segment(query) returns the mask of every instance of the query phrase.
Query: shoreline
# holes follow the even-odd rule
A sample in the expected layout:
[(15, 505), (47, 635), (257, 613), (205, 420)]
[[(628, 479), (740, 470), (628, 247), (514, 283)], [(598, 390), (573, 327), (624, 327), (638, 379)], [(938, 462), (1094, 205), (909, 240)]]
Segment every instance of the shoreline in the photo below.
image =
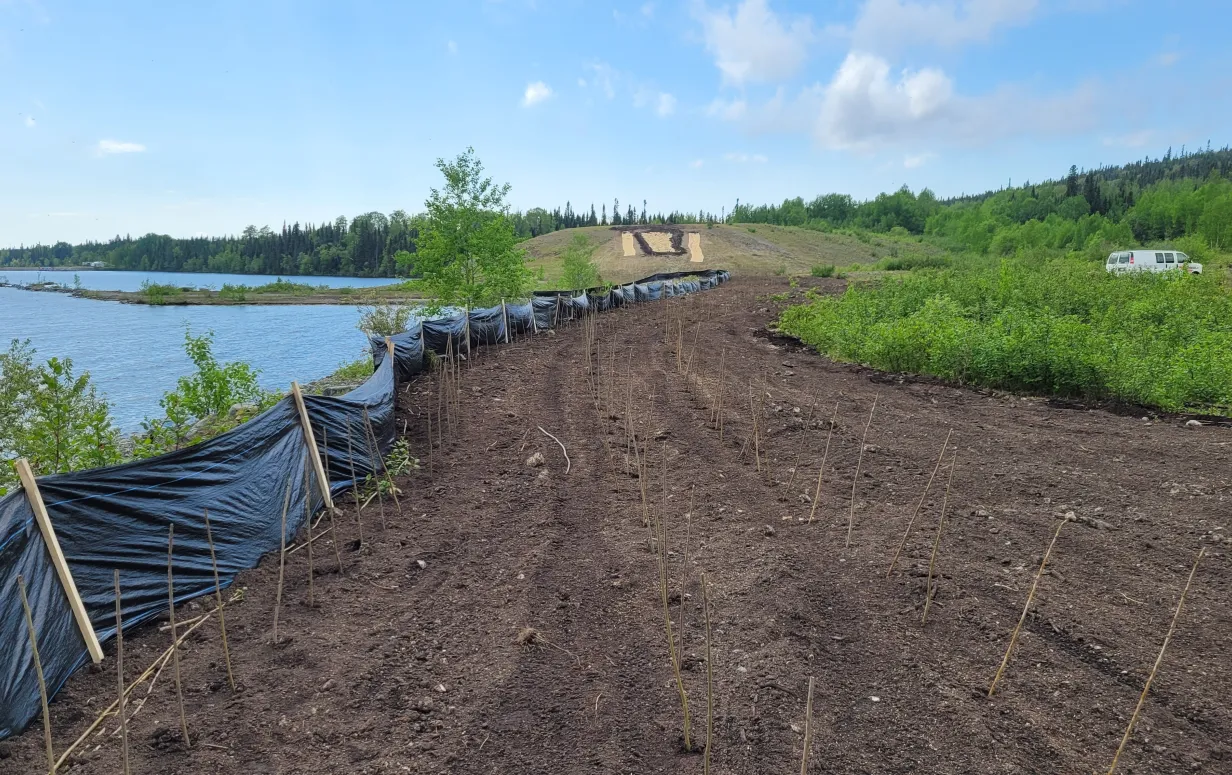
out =
[(96, 290), (70, 288), (51, 283), (39, 285), (26, 285), (0, 282), (0, 287), (39, 293), (62, 293), (76, 298), (153, 306), (265, 306), (288, 305), (323, 305), (360, 306), (377, 302), (422, 302), (427, 299), (416, 291), (397, 290), (395, 285), (354, 288), (324, 288), (305, 293), (271, 292), (253, 292), (249, 289), (237, 298), (233, 295), (223, 297), (223, 292), (214, 290), (185, 290), (177, 289), (173, 292), (151, 294), (145, 291)]

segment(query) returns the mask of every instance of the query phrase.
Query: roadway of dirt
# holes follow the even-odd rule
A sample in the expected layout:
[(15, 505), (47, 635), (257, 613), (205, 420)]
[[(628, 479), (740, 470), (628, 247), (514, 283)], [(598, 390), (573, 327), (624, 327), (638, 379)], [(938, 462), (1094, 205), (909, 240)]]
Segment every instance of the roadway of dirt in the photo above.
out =
[[(1116, 414), (899, 378), (830, 362), (765, 333), (787, 283), (738, 279), (713, 292), (609, 313), (599, 321), (600, 407), (589, 387), (581, 326), (483, 352), (463, 373), (459, 423), (442, 448), (427, 449), (424, 407), (436, 407), (431, 379), (409, 384), (399, 413), (423, 468), (403, 481), (402, 516), (387, 503), (387, 531), (375, 504), (362, 511), (366, 543), (356, 547), (355, 506), (343, 498), (340, 526), (345, 573), (338, 574), (330, 535), (316, 542), (315, 608), (307, 607), (307, 552), (290, 557), (279, 646), (270, 641), (278, 565), (270, 560), (243, 577), (244, 598), (228, 606), (227, 624), (241, 691), (227, 689), (216, 627), (205, 625), (191, 636), (182, 659), (191, 750), (180, 743), (169, 668), (131, 723), (133, 773), (701, 773), (701, 754), (682, 751), (681, 720), (637, 476), (629, 473), (624, 412), (630, 397), (640, 437), (648, 440), (652, 513), (668, 517), (673, 619), (684, 623), (684, 674), (696, 742), (705, 740), (706, 678), (701, 572), (711, 580), (714, 687), (713, 772), (791, 772), (800, 768), (808, 677), (814, 675), (812, 773), (1060, 773), (1106, 771), (1161, 643), (1198, 547), (1208, 547), (1120, 773), (1232, 772), (1232, 624), (1228, 552), (1232, 430)], [(75, 675), (51, 707), (57, 751), (77, 737), (116, 693), (110, 658), (105, 672)], [(921, 623), (927, 570), (952, 458), (947, 456), (893, 576), (887, 567), (949, 431), (956, 462), (936, 564), (936, 592), (926, 625)], [(1065, 524), (1006, 676), (992, 700), (985, 695), (1058, 516), (1072, 511), (1080, 521)], [(119, 773), (119, 745), (111, 723), (73, 758), (72, 773)], [(44, 772), (38, 723), (25, 735), (0, 745), (0, 771)], [(125, 638), (131, 678), (167, 646), (168, 634), (152, 625)], [(834, 402), (839, 406), (815, 520), (807, 523)], [(751, 403), (765, 381), (764, 437), (750, 445)], [(874, 398), (876, 407), (850, 505), (862, 434)], [(723, 436), (708, 421), (721, 391), (725, 406)], [(538, 645), (518, 643), (527, 626), (539, 632)], [(183, 607), (181, 620), (209, 608), (201, 602)]]

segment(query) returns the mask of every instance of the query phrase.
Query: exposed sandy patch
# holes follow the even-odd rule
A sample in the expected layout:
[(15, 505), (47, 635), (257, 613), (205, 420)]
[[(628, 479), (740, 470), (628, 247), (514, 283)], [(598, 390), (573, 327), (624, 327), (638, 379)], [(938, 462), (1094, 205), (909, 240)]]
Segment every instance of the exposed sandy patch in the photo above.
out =
[(690, 262), (699, 263), (704, 262), (704, 255), (701, 246), (701, 242), (700, 233), (696, 232), (688, 232), (688, 246)]
[(637, 255), (637, 248), (635, 240), (633, 236), (630, 232), (622, 232), (621, 239), (624, 257), (631, 257)]
[(642, 232), (643, 237), (654, 252), (659, 253), (672, 253), (674, 250), (671, 239), (671, 234), (667, 232), (651, 231)]

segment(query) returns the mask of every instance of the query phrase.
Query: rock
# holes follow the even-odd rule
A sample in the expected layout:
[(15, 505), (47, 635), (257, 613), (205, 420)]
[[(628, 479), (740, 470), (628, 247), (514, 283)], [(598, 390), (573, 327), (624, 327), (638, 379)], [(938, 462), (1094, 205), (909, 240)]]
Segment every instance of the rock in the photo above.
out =
[(766, 524), (763, 529), (764, 536), (773, 536), (777, 533), (773, 526)]
[(545, 463), (545, 459), (542, 453), (537, 452), (526, 459), (525, 464), (526, 466), (534, 468), (542, 467)]
[(1200, 427), (1204, 424), (1199, 421), (1194, 419), (1190, 419), (1185, 423), (1186, 427)]
[(231, 406), (228, 412), (228, 418), (234, 420), (243, 415), (255, 414), (259, 407), (253, 403), (238, 403)]
[(426, 569), (427, 563), (423, 559), (419, 559), (415, 561), (417, 565), (420, 569)]

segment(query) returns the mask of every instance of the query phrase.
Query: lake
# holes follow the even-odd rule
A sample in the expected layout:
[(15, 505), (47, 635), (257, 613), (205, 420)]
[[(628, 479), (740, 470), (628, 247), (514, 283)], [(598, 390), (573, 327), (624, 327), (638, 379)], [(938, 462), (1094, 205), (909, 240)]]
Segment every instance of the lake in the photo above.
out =
[[(76, 372), (89, 371), (97, 388), (112, 404), (115, 423), (125, 432), (137, 431), (142, 418), (160, 416), (159, 398), (174, 387), (178, 378), (195, 370), (183, 349), (186, 325), (196, 334), (211, 330), (215, 333), (214, 355), (221, 361), (244, 361), (259, 369), (263, 388), (287, 390), (293, 379), (305, 383), (332, 373), (341, 363), (355, 360), (367, 352), (366, 337), (355, 327), (360, 315), (356, 307), (327, 305), (245, 306), (144, 306), (75, 298), (66, 294), (0, 288), (0, 349), (6, 350), (12, 339), (29, 339), (41, 362), (51, 357), (72, 358)], [(93, 271), (79, 273), (84, 287), (101, 290), (137, 290), (143, 280), (197, 286), (241, 282), (250, 286), (275, 280), (270, 276)], [(291, 278), (316, 284), (368, 286), (395, 282), (385, 278)], [(2, 270), (10, 282), (19, 282), (16, 271)], [(45, 280), (67, 273), (41, 272)]]
[[(16, 284), (30, 284), (38, 282), (53, 282), (68, 287), (76, 287), (74, 277), (79, 278), (81, 288), (93, 290), (139, 291), (143, 281), (180, 287), (221, 289), (224, 284), (258, 286), (276, 281), (280, 276), (204, 273), (120, 271), (110, 270), (86, 270), (82, 271), (13, 269), (0, 267), (0, 281)], [(369, 287), (396, 283), (396, 279), (376, 278), (297, 276), (281, 276), (284, 280), (314, 286), (324, 285), (330, 287)]]

